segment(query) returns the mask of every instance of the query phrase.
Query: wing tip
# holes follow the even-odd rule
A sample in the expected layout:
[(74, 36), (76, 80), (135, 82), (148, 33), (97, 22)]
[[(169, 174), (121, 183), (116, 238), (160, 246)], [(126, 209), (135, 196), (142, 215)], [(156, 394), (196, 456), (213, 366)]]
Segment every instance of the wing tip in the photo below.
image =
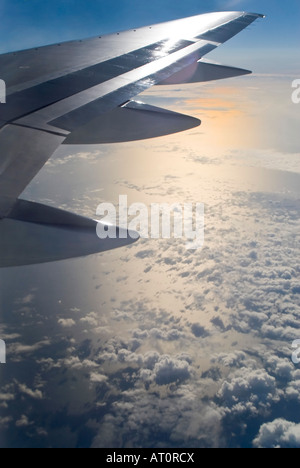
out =
[(257, 18), (260, 18), (265, 19), (267, 15), (258, 13), (250, 12), (242, 12), (245, 14), (253, 16)]
[(225, 11), (221, 12), (221, 11), (218, 13), (229, 13), (239, 15), (245, 15), (252, 16), (256, 18), (261, 18), (263, 19), (267, 17), (267, 15), (259, 13), (254, 12), (242, 11), (235, 11), (231, 10), (233, 11)]

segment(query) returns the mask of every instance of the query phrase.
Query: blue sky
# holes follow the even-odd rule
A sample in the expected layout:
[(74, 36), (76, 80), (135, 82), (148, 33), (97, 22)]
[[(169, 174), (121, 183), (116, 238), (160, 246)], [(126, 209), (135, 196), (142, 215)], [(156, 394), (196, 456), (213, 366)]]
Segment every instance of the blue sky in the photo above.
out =
[(257, 35), (251, 34), (245, 34), (239, 38), (238, 44), (242, 47), (257, 46), (258, 41), (264, 48), (289, 49), (294, 49), (299, 40), (299, 34), (300, 4), (299, 0), (291, 0), (287, 3), (276, 0), (184, 0), (109, 0), (0, 0), (1, 29), (0, 34), (0, 52), (17, 50), (60, 41), (82, 38), (115, 31), (197, 14), (209, 11), (230, 10), (244, 10), (263, 13), (267, 15), (268, 19)]

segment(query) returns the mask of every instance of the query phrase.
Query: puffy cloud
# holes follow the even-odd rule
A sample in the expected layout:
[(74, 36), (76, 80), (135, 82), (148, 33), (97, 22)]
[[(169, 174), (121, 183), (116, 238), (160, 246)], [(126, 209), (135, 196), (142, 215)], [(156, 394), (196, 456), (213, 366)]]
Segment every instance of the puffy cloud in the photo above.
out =
[(13, 393), (0, 393), (0, 401), (10, 401), (14, 400), (15, 396)]
[(148, 369), (152, 370), (157, 362), (159, 361), (160, 357), (159, 353), (156, 351), (149, 351), (151, 352), (147, 352), (144, 356), (144, 366)]
[(76, 322), (72, 319), (59, 319), (58, 322), (62, 327), (66, 328), (70, 328), (76, 325)]
[(0, 417), (0, 427), (4, 428), (8, 426), (12, 421), (12, 417), (8, 416), (6, 417)]
[[(192, 358), (186, 353), (178, 354), (174, 356), (166, 355), (161, 355), (155, 351), (149, 351), (144, 354), (133, 352), (125, 348), (118, 349), (118, 344), (111, 341), (107, 348), (108, 352), (101, 354), (100, 358), (102, 362), (109, 361), (129, 366), (137, 370), (138, 374), (142, 381), (149, 384), (154, 383), (160, 386), (175, 383), (179, 384), (191, 378), (192, 374)], [(136, 333), (140, 336), (140, 332)], [(150, 335), (151, 335), (153, 330), (151, 330)]]
[(294, 370), (294, 366), (292, 365), (290, 357), (285, 359), (274, 356), (270, 356), (266, 362), (267, 367), (269, 371), (279, 379), (283, 379), (284, 381), (288, 381), (292, 378)]
[(218, 397), (224, 408), (225, 413), (230, 414), (249, 412), (253, 414), (264, 413), (266, 409), (269, 409), (273, 403), (278, 401), (280, 397), (280, 393), (276, 386), (276, 379), (270, 375), (263, 369), (250, 369), (245, 367), (235, 372), (230, 380), (223, 383), (218, 393)]
[[(160, 395), (156, 393), (146, 392), (142, 389), (136, 389), (123, 392), (123, 398), (112, 405), (111, 412), (105, 416), (98, 433), (93, 442), (92, 447), (120, 447), (129, 446), (158, 447), (165, 446), (177, 448), (189, 446), (206, 447), (215, 447), (220, 445), (221, 415), (212, 405), (202, 404), (197, 388), (187, 385), (183, 386), (167, 395)], [(156, 437), (159, 432), (159, 438)]]
[(100, 374), (93, 372), (92, 374), (91, 372), (90, 378), (91, 382), (96, 383), (106, 383), (108, 379), (108, 377), (102, 374)]
[(39, 400), (43, 399), (43, 394), (40, 389), (33, 390), (27, 387), (26, 384), (19, 384), (19, 388), (20, 392), (34, 399)]
[(31, 345), (29, 345), (17, 342), (10, 345), (10, 348), (12, 355), (21, 356), (25, 354), (31, 354), (40, 350), (47, 346), (50, 346), (51, 342), (50, 340), (46, 339), (44, 340)]
[(227, 353), (221, 353), (213, 357), (212, 356), (211, 362), (214, 363), (218, 363), (224, 366), (229, 367), (243, 367), (245, 364), (246, 355), (244, 352), (240, 351), (235, 351), (237, 352)]
[[(70, 357), (59, 360), (57, 364), (61, 367), (69, 369), (78, 370), (87, 370), (89, 369), (98, 367), (97, 363), (91, 360), (87, 359), (81, 359), (77, 356), (70, 356)], [(54, 365), (55, 368), (58, 365)]]
[(172, 329), (168, 330), (164, 328), (160, 329), (154, 328), (150, 330), (149, 331), (149, 335), (154, 338), (166, 341), (175, 341), (185, 336), (185, 333), (181, 330), (176, 329)]
[(256, 438), (253, 442), (254, 446), (258, 448), (300, 448), (300, 424), (293, 423), (288, 421), (284, 419), (277, 419), (272, 422), (268, 423), (262, 425)]
[(145, 339), (148, 338), (149, 334), (147, 330), (143, 330), (137, 329), (138, 330), (134, 330), (132, 334), (133, 338), (141, 339)]
[(290, 382), (286, 388), (285, 392), (285, 396), (287, 400), (293, 400), (299, 403), (300, 403), (300, 394), (299, 390), (300, 386), (300, 379)]
[(94, 312), (92, 312), (90, 313), (84, 317), (83, 316), (80, 320), (81, 323), (85, 324), (85, 323), (91, 326), (92, 327), (97, 327), (99, 323), (98, 320), (97, 314)]
[(175, 359), (168, 356), (163, 356), (155, 365), (153, 371), (153, 375), (155, 382), (159, 385), (167, 385), (174, 382), (183, 382), (191, 377), (191, 369), (188, 362), (184, 360)]
[(122, 349), (118, 351), (118, 353), (117, 358), (119, 362), (129, 364), (141, 366), (143, 365), (143, 356), (136, 353), (134, 353), (126, 349)]
[(21, 427), (25, 428), (23, 427), (28, 427), (30, 425), (34, 423), (30, 423), (28, 417), (26, 415), (22, 415), (20, 419), (16, 421), (16, 427), (22, 428)]

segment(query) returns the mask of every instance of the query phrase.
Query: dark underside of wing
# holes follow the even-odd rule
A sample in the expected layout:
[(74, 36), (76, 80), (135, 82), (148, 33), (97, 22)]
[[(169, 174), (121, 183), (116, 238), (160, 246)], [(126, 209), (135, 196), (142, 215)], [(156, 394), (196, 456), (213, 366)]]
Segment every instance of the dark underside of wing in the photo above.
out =
[(55, 151), (62, 144), (88, 144), (113, 143), (157, 137), (189, 129), (200, 125), (200, 121), (194, 118), (144, 104), (133, 100), (137, 95), (154, 85), (167, 85), (202, 82), (247, 74), (249, 71), (221, 65), (203, 60), (204, 56), (251, 24), (262, 15), (242, 12), (224, 12), (207, 14), (101, 37), (32, 49), (0, 56), (1, 79), (5, 80), (7, 88), (6, 104), (0, 104), (0, 214), (1, 254), (0, 267), (45, 262), (86, 255), (133, 243), (129, 234), (125, 242), (123, 231), (118, 239), (101, 241), (96, 236), (96, 222), (17, 199)]

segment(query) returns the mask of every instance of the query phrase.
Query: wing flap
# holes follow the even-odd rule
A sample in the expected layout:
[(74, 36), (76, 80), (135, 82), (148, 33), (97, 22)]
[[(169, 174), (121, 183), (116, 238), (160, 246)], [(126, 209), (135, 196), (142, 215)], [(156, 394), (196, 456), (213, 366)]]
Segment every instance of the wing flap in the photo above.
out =
[(126, 246), (135, 242), (138, 238), (137, 234), (118, 228), (116, 230), (116, 238), (99, 239), (96, 232), (98, 222), (90, 219), (50, 207), (18, 199), (13, 210), (8, 218), (0, 220), (0, 234), (1, 238), (0, 249), (0, 267), (11, 267), (58, 261), (66, 259), (82, 257)]
[(86, 125), (72, 132), (69, 137), (65, 140), (64, 144), (99, 144), (116, 143), (141, 140), (172, 134), (187, 130), (199, 126), (201, 122), (197, 119), (184, 115), (138, 102), (131, 101), (125, 105), (98, 117)]
[(207, 60), (202, 59), (198, 62), (196, 62), (158, 84), (161, 85), (172, 85), (197, 83), (210, 81), (234, 77), (246, 75), (252, 73), (251, 71), (239, 68), (229, 66), (225, 66), (220, 64), (207, 61)]

